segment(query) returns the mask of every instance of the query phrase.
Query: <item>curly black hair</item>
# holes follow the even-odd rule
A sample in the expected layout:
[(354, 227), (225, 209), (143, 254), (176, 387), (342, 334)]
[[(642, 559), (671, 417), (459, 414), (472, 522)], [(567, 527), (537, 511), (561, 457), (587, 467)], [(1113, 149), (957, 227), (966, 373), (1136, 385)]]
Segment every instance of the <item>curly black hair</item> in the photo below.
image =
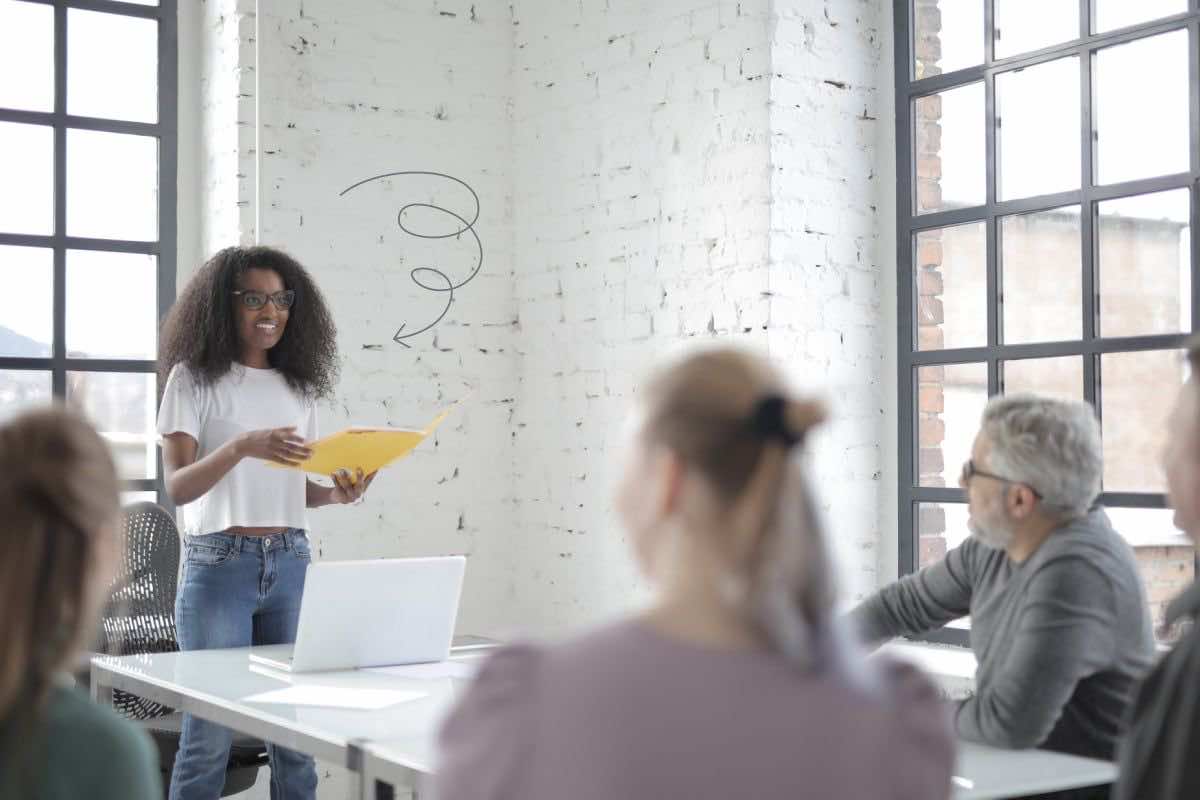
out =
[(236, 324), (234, 291), (239, 288), (236, 278), (248, 269), (266, 269), (278, 273), (287, 289), (295, 291), (295, 301), (281, 339), (267, 354), (269, 364), (283, 375), (290, 387), (310, 399), (329, 398), (337, 381), (338, 369), (335, 324), (322, 295), (309, 274), (295, 259), (278, 249), (266, 246), (236, 247), (224, 248), (210, 258), (184, 288), (162, 324), (158, 368), (163, 381), (177, 363), (185, 364), (201, 384), (209, 385), (227, 373), (242, 352)]

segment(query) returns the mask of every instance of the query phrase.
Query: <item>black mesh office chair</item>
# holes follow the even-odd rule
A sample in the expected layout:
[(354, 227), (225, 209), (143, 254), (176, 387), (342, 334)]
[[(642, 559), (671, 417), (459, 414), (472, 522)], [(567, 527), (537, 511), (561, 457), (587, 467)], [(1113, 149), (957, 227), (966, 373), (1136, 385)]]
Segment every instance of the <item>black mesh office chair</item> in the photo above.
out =
[[(103, 617), (99, 651), (109, 655), (173, 652), (179, 650), (174, 615), (179, 565), (179, 536), (174, 520), (165, 510), (153, 503), (143, 502), (125, 507), (124, 552)], [(113, 702), (116, 711), (146, 727), (158, 747), (164, 787), (168, 785), (179, 743), (183, 715), (157, 703), (120, 691), (114, 691)], [(261, 741), (235, 735), (222, 797), (244, 791), (254, 785), (259, 767), (267, 763), (266, 749)]]

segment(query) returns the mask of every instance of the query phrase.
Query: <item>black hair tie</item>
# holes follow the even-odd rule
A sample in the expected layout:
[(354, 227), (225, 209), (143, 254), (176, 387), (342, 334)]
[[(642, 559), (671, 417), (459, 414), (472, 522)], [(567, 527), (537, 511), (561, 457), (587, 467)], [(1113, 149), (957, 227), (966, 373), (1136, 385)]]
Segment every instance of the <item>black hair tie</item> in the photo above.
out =
[(774, 394), (765, 397), (758, 401), (749, 421), (751, 429), (755, 435), (767, 440), (775, 440), (781, 442), (786, 447), (791, 448), (803, 439), (788, 427), (785, 415), (786, 401), (781, 395)]

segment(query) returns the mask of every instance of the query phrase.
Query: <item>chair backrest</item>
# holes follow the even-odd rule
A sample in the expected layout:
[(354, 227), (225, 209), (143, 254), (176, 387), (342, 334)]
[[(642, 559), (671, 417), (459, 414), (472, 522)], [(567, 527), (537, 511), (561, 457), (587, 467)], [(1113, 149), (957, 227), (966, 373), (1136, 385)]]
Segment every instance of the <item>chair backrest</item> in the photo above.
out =
[[(124, 508), (124, 552), (103, 613), (100, 651), (109, 655), (173, 652), (179, 649), (174, 615), (180, 548), (178, 531), (172, 516), (155, 503), (141, 502)], [(171, 712), (160, 705), (122, 692), (115, 692), (113, 705), (127, 716), (138, 719), (147, 719)]]

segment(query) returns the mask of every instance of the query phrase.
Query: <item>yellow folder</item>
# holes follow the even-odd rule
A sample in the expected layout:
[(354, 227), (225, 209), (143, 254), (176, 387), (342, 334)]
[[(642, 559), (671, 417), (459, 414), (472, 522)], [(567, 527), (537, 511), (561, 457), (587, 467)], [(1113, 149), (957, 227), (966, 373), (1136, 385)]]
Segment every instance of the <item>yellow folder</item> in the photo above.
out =
[(453, 406), (441, 413), (422, 430), (387, 427), (351, 427), (309, 443), (308, 447), (313, 451), (311, 457), (293, 466), (267, 462), (272, 466), (288, 469), (298, 469), (310, 473), (328, 476), (340, 469), (347, 469), (353, 474), (356, 469), (362, 469), (364, 475), (368, 475), (408, 454), (436, 428), (452, 410)]

